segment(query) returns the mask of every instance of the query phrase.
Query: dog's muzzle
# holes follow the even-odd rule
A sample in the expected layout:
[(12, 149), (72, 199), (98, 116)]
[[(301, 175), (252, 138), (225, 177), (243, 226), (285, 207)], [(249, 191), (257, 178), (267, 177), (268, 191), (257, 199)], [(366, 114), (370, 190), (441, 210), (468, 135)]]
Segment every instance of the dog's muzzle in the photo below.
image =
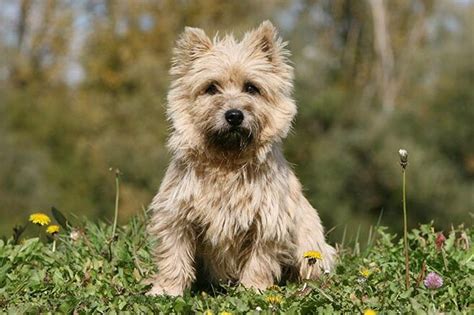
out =
[(251, 132), (249, 129), (241, 127), (232, 127), (222, 130), (216, 131), (208, 135), (208, 140), (211, 145), (220, 149), (228, 151), (241, 151), (245, 149), (252, 141), (253, 137)]

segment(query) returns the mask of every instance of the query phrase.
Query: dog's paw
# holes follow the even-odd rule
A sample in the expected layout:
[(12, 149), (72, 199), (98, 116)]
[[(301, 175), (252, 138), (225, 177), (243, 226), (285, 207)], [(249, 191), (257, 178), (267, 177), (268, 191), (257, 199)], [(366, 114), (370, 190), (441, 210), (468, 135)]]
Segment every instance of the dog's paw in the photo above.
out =
[(152, 288), (146, 293), (146, 295), (151, 296), (160, 296), (164, 295), (173, 296), (181, 296), (183, 295), (183, 291), (176, 287), (169, 287), (171, 288), (166, 287), (162, 287), (162, 286), (158, 284), (154, 284)]
[(256, 281), (253, 279), (243, 279), (239, 282), (243, 287), (250, 290), (254, 290), (255, 292), (260, 293), (264, 291), (268, 288), (273, 285), (273, 281)]
[(321, 266), (322, 272), (327, 273), (334, 270), (334, 267), (336, 263), (337, 257), (336, 249), (328, 244), (323, 245), (325, 246), (321, 246), (324, 248), (322, 254), (323, 255), (322, 262)]

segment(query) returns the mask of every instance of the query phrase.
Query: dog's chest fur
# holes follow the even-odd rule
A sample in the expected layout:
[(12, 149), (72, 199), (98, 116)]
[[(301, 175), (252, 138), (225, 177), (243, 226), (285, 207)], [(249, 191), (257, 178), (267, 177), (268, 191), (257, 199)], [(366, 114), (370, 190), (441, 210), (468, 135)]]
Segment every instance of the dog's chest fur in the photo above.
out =
[[(286, 166), (276, 163), (256, 168), (242, 168), (232, 172), (204, 168), (200, 169), (188, 168), (185, 181), (192, 182), (193, 192), (190, 196), (190, 206), (186, 215), (186, 219), (193, 228), (198, 239), (197, 256), (212, 257), (212, 261), (205, 262), (206, 266), (212, 270), (212, 274), (218, 275), (224, 278), (233, 278), (246, 262), (254, 244), (273, 248), (274, 254), (284, 260), (293, 244), (292, 236), (294, 227), (294, 215), (292, 207), (294, 203), (290, 189), (289, 177), (291, 172)], [(279, 172), (278, 177), (274, 172)]]
[[(214, 244), (231, 241), (241, 234), (252, 233), (253, 241), (277, 240), (287, 233), (287, 224), (291, 221), (286, 217), (291, 215), (286, 208), (288, 204), (288, 190), (284, 191), (286, 185), (282, 179), (272, 176), (272, 171), (266, 170), (257, 171), (246, 169), (242, 169), (234, 173), (205, 172), (196, 175), (199, 189), (192, 203), (193, 207), (189, 214), (189, 219), (201, 228), (204, 239)], [(277, 225), (286, 225), (280, 227)]]

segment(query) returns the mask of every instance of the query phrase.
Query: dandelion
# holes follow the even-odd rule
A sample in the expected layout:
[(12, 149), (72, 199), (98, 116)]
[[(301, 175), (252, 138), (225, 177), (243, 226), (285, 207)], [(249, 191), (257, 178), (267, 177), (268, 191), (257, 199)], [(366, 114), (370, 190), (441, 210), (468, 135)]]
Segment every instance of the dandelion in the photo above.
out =
[(60, 227), (57, 225), (49, 225), (46, 230), (47, 233), (53, 235), (57, 235), (55, 234), (59, 233)]
[(214, 313), (210, 310), (206, 310), (204, 313), (204, 315), (213, 315)]
[[(309, 250), (311, 251), (306, 251), (302, 256), (308, 260), (309, 267), (308, 270), (307, 279), (310, 279), (312, 272), (313, 266), (316, 262), (318, 260), (322, 260), (322, 255), (319, 251)], [(306, 289), (306, 282), (303, 287), (303, 290)]]
[(443, 284), (443, 280), (441, 276), (434, 272), (430, 272), (426, 277), (424, 281), (424, 284), (426, 288), (431, 289), (436, 289), (440, 288)]
[(407, 150), (403, 149), (401, 149), (398, 151), (400, 158), (400, 163), (403, 168), (404, 169), (405, 169), (408, 163), (408, 154)]
[(232, 313), (231, 312), (223, 311), (224, 312), (220, 312), (219, 315), (232, 315)]
[(41, 213), (34, 213), (29, 216), (29, 221), (33, 223), (41, 226), (48, 225), (51, 221), (49, 217), (45, 214)]
[(55, 252), (56, 248), (56, 240), (55, 235), (59, 233), (60, 227), (57, 225), (49, 225), (46, 230), (47, 233), (53, 236), (52, 252)]
[(404, 239), (404, 243), (405, 265), (405, 277), (406, 289), (408, 289), (410, 285), (409, 276), (409, 254), (407, 230), (407, 218), (406, 195), (406, 169), (408, 162), (408, 152), (404, 149), (400, 149), (398, 153), (400, 158), (400, 164), (402, 168), (402, 189), (403, 205)]
[(376, 311), (375, 311), (372, 309), (366, 309), (365, 311), (364, 309), (363, 315), (375, 315), (377, 314)]
[(311, 265), (313, 265), (317, 260), (321, 260), (322, 259), (322, 255), (319, 251), (309, 250), (311, 251), (306, 251), (304, 254), (304, 258), (308, 259), (308, 263)]
[(373, 273), (367, 268), (364, 267), (359, 270), (360, 275), (364, 277), (365, 278), (367, 278)]
[(271, 295), (266, 297), (266, 301), (271, 304), (280, 304), (282, 301), (282, 297), (278, 295)]

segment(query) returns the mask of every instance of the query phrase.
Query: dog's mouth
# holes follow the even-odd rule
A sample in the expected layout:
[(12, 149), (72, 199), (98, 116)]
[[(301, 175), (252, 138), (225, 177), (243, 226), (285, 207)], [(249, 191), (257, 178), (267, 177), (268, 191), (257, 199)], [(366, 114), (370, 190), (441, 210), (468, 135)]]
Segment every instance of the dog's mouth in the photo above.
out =
[(250, 145), (253, 139), (252, 133), (249, 129), (241, 127), (233, 127), (228, 129), (211, 132), (207, 137), (208, 141), (211, 145), (227, 151), (241, 151)]

